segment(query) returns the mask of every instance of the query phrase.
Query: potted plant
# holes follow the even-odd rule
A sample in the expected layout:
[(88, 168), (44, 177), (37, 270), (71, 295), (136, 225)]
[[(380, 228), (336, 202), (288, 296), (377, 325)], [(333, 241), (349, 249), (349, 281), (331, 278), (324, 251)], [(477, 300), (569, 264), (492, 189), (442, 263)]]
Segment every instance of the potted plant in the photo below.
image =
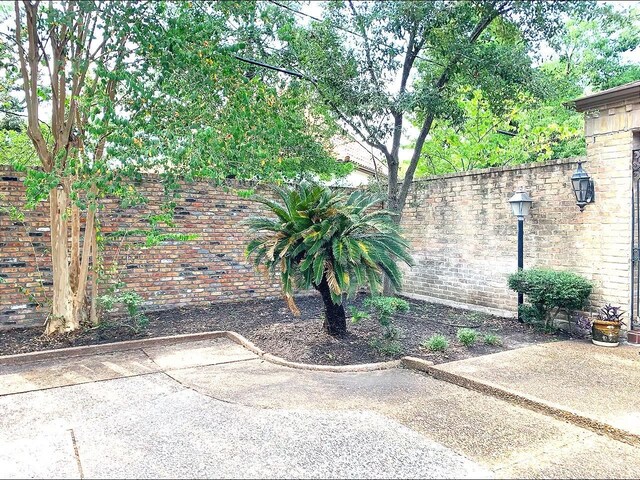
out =
[(623, 312), (620, 307), (608, 304), (601, 308), (598, 314), (594, 319), (592, 323), (592, 342), (597, 345), (608, 347), (614, 347), (619, 345), (619, 334), (622, 323)]

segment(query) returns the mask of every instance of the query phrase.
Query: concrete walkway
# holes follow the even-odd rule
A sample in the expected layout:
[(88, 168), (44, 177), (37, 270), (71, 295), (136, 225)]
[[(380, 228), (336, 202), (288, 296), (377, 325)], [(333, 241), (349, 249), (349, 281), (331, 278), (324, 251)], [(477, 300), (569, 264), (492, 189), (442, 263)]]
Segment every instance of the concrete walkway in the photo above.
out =
[(407, 370), (398, 369), (355, 373), (335, 373), (298, 370), (271, 364), (233, 343), (218, 339), (10, 366), (0, 368), (0, 477), (172, 478), (176, 477), (277, 478), (444, 478), (478, 477), (637, 478), (640, 462), (634, 447), (520, 406)]
[(441, 378), (460, 384), (466, 384), (461, 378), (483, 387), (490, 387), (495, 394), (516, 397), (540, 406), (579, 423), (592, 426), (596, 429), (606, 430), (613, 436), (617, 436), (640, 446), (640, 348), (628, 345), (615, 348), (603, 348), (584, 341), (565, 341), (538, 345), (440, 365), (433, 367), (444, 374)]

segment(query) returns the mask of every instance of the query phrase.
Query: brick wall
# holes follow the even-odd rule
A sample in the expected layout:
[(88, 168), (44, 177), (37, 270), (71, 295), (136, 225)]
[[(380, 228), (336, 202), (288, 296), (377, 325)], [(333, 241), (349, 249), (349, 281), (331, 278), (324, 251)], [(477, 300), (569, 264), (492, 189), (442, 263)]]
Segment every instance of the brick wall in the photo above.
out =
[(404, 213), (402, 225), (411, 245), (417, 266), (405, 273), (405, 293), (445, 300), (449, 303), (471, 305), (504, 314), (515, 312), (517, 304), (514, 294), (506, 286), (506, 277), (517, 269), (517, 222), (507, 201), (519, 186), (523, 186), (534, 200), (529, 217), (525, 218), (524, 267), (541, 266), (569, 269), (583, 273), (592, 278), (592, 272), (579, 267), (579, 257), (571, 252), (575, 247), (575, 233), (583, 217), (576, 206), (569, 179), (575, 167), (575, 160), (567, 160), (509, 168), (497, 168), (434, 178), (416, 182)]
[(405, 294), (481, 310), (514, 315), (517, 309), (517, 296), (506, 287), (506, 277), (517, 269), (517, 223), (507, 201), (519, 186), (524, 187), (534, 200), (530, 215), (525, 220), (524, 258), (525, 268), (535, 266), (574, 271), (595, 283), (590, 306), (595, 309), (606, 303), (619, 304), (629, 312), (631, 246), (632, 150), (640, 147), (640, 99), (634, 91), (624, 95), (604, 96), (591, 102), (598, 107), (586, 111), (585, 126), (587, 153), (585, 168), (595, 182), (595, 203), (588, 204), (582, 213), (575, 204), (570, 178), (577, 165), (576, 158), (508, 168), (497, 168), (432, 178), (414, 184), (403, 219), (403, 226), (412, 246), (417, 266), (406, 270)]
[[(177, 202), (175, 219), (177, 226), (173, 231), (199, 234), (198, 240), (182, 242), (166, 241), (155, 247), (145, 248), (142, 237), (132, 237), (125, 242), (110, 241), (105, 248), (105, 265), (112, 268), (117, 262), (120, 279), (132, 290), (144, 297), (146, 308), (162, 309), (216, 302), (238, 301), (253, 298), (277, 297), (280, 291), (277, 282), (264, 280), (243, 257), (247, 239), (247, 231), (241, 222), (248, 217), (262, 212), (260, 206), (231, 192), (202, 182), (185, 185)], [(24, 222), (12, 220), (6, 211), (0, 211), (0, 275), (5, 282), (0, 284), (0, 329), (43, 324), (46, 308), (38, 308), (31, 295), (39, 302), (45, 302), (50, 290), (51, 276), (47, 219), (48, 206), (44, 204), (35, 211), (25, 211)], [(121, 211), (116, 201), (108, 201), (100, 217), (104, 234), (120, 229), (148, 228), (148, 224), (141, 218), (151, 213), (159, 213), (164, 191), (160, 183), (152, 178), (139, 187), (150, 201), (146, 205)], [(0, 166), (0, 204), (22, 207), (25, 197), (22, 175)]]
[[(593, 309), (609, 301), (629, 309), (630, 298), (632, 150), (640, 147), (640, 97), (630, 95), (586, 112), (587, 170), (595, 181), (596, 202), (578, 211), (570, 182), (577, 158), (508, 168), (497, 168), (431, 178), (413, 184), (402, 222), (417, 264), (405, 273), (404, 294), (508, 315), (516, 313), (516, 295), (506, 287), (507, 275), (517, 269), (516, 220), (507, 201), (518, 187), (524, 187), (534, 200), (530, 215), (525, 221), (525, 267), (544, 267), (574, 271), (593, 281), (595, 288), (591, 298)], [(203, 182), (185, 186), (176, 211), (177, 231), (199, 234), (197, 242), (166, 242), (150, 249), (134, 243), (129, 249), (111, 243), (106, 250), (107, 264), (118, 260), (123, 281), (145, 298), (148, 307), (164, 308), (278, 295), (277, 283), (263, 281), (244, 260), (243, 252), (247, 239), (241, 220), (259, 211), (257, 205)], [(43, 301), (41, 278), (46, 293), (50, 279), (45, 206), (34, 212), (27, 212), (24, 224), (0, 213), (0, 274), (7, 283), (0, 284), (0, 328), (31, 325), (42, 322), (43, 315), (15, 285), (16, 281)], [(145, 214), (157, 212), (162, 201), (162, 186), (152, 180), (142, 186), (150, 203), (135, 210), (120, 211), (112, 201), (102, 216), (103, 231), (147, 226), (140, 220)], [(20, 206), (25, 196), (20, 176), (0, 166), (0, 192), (11, 205)]]

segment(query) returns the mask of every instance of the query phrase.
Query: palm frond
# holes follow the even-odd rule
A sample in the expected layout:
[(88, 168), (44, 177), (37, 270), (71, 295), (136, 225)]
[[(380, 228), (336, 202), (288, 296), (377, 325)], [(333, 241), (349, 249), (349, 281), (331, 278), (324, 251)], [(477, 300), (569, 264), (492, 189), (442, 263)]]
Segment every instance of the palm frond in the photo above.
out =
[(279, 273), (285, 300), (293, 312), (297, 308), (293, 299), (294, 281), (302, 288), (308, 288), (312, 285), (319, 287), (326, 282), (332, 301), (339, 304), (345, 294), (352, 295), (359, 286), (367, 284), (375, 292), (380, 288), (382, 274), (387, 275), (395, 287), (399, 289), (402, 277), (397, 261), (413, 264), (408, 244), (402, 237), (398, 228), (389, 212), (380, 208), (381, 197), (358, 191), (346, 196), (341, 192), (303, 181), (297, 188), (274, 188), (275, 195), (281, 202), (259, 196), (253, 198), (267, 207), (272, 213), (273, 217), (260, 216), (251, 218), (247, 223), (249, 229), (258, 235), (247, 244), (246, 257), (252, 257), (254, 264), (268, 270), (272, 274)]
[(325, 270), (327, 282), (332, 293), (339, 295), (343, 293), (340, 287), (335, 273), (334, 266), (328, 259), (325, 263)]

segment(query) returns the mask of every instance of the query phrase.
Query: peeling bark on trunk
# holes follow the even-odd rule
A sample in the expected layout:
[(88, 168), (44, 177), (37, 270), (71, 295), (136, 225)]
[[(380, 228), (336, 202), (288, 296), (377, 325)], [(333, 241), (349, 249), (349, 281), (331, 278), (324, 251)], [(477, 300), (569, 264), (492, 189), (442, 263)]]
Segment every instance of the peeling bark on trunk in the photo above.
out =
[(323, 278), (319, 286), (313, 285), (320, 293), (322, 297), (324, 305), (325, 315), (323, 326), (325, 330), (329, 335), (336, 336), (343, 336), (346, 332), (346, 315), (343, 305), (335, 305), (331, 297), (330, 288), (325, 278)]
[[(50, 191), (51, 246), (53, 279), (52, 312), (46, 323), (45, 334), (63, 333), (78, 329), (87, 312), (87, 288), (91, 260), (96, 254), (95, 210), (90, 208), (87, 213), (84, 238), (81, 237), (81, 217), (78, 207), (70, 204), (67, 186), (72, 183), (67, 179), (59, 187)], [(96, 321), (95, 300), (97, 289), (97, 276), (92, 271), (91, 310), (92, 321)], [(69, 241), (69, 229), (72, 233)]]
[(68, 244), (68, 226), (66, 218), (66, 212), (68, 205), (68, 197), (63, 187), (50, 190), (51, 251), (53, 279), (52, 312), (46, 323), (45, 335), (60, 332), (72, 331), (79, 326), (79, 321), (75, 324), (74, 314), (73, 295), (70, 282), (70, 274)]
[[(39, 22), (46, 18), (44, 2), (16, 1), (14, 5), (15, 17), (15, 38), (25, 100), (28, 123), (27, 133), (33, 144), (44, 171), (56, 177), (60, 185), (49, 192), (50, 204), (51, 248), (53, 280), (52, 311), (46, 323), (45, 333), (69, 332), (78, 328), (90, 302), (92, 322), (96, 320), (97, 275), (91, 272), (91, 301), (87, 297), (90, 266), (97, 256), (95, 223), (97, 188), (93, 185), (89, 196), (85, 190), (74, 191), (74, 181), (79, 179), (65, 171), (84, 175), (83, 180), (89, 180), (82, 165), (86, 154), (83, 141), (88, 120), (88, 111), (80, 112), (79, 100), (85, 91), (87, 76), (91, 71), (90, 65), (105, 53), (106, 41), (92, 49), (92, 42), (101, 17), (92, 9), (83, 9), (80, 2), (67, 2), (64, 8), (65, 17), (73, 20), (53, 23), (45, 30), (39, 28)], [(39, 88), (42, 81), (51, 87), (51, 142), (47, 142), (41, 129)], [(84, 234), (81, 229), (83, 209), (71, 201), (73, 192), (89, 203)], [(92, 158), (95, 163), (102, 159), (107, 135), (103, 135), (98, 142)], [(124, 32), (118, 43), (118, 64), (125, 57), (128, 34)], [(110, 101), (114, 102), (117, 79), (113, 78), (108, 80), (105, 92)], [(95, 89), (89, 88), (88, 96), (95, 94)], [(49, 74), (46, 80), (41, 76), (45, 71)]]

